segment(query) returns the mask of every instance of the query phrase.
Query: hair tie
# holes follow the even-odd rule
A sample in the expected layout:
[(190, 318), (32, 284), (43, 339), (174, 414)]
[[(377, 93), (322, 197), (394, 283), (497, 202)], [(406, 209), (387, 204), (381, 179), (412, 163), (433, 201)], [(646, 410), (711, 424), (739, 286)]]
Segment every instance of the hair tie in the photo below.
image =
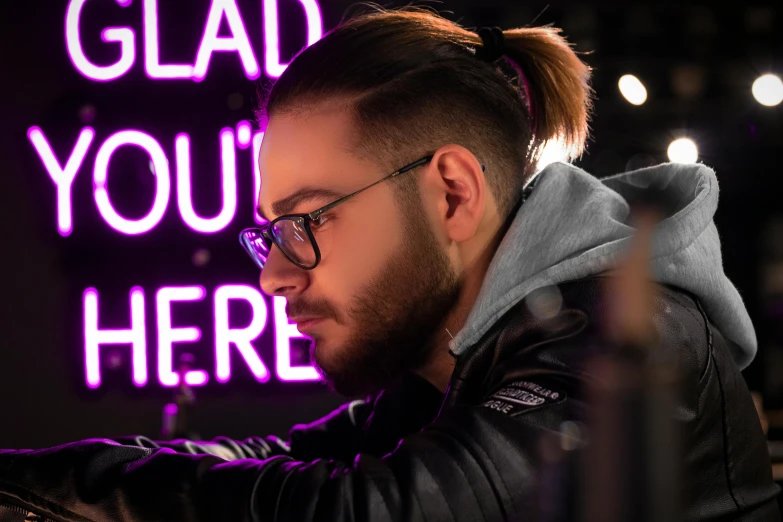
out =
[[(498, 27), (482, 27), (476, 31), (482, 42), (482, 47), (476, 50), (476, 56), (480, 59), (489, 63), (493, 63), (500, 58), (506, 55), (507, 50), (505, 37), (502, 29)], [(514, 59), (508, 61), (518, 73), (524, 97), (524, 101), (530, 120), (530, 125), (534, 137), (537, 132), (537, 125), (536, 108), (531, 87), (527, 77), (522, 67)]]
[(505, 39), (502, 28), (497, 27), (482, 27), (476, 32), (482, 41), (482, 47), (476, 50), (476, 56), (487, 62), (492, 63), (505, 55), (506, 51)]

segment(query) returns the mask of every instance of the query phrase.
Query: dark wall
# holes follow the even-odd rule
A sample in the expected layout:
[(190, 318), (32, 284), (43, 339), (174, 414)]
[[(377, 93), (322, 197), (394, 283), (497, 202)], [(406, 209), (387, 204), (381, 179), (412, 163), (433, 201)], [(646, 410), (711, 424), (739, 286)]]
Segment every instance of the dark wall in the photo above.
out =
[[(235, 55), (215, 55), (205, 81), (151, 81), (144, 75), (141, 42), (141, 0), (122, 10), (109, 0), (92, 0), (83, 30), (94, 60), (117, 58), (97, 37), (105, 25), (131, 25), (137, 32), (137, 62), (125, 78), (101, 84), (83, 78), (68, 60), (63, 32), (66, 0), (46, 2), (5, 3), (0, 7), (2, 135), (0, 156), (0, 447), (37, 447), (85, 437), (142, 433), (156, 437), (160, 430), (162, 405), (171, 399), (171, 392), (152, 385), (140, 390), (129, 385), (126, 360), (115, 370), (104, 368), (104, 385), (96, 392), (84, 386), (81, 349), (81, 298), (85, 287), (94, 286), (100, 290), (103, 327), (128, 327), (128, 289), (140, 284), (146, 292), (148, 330), (154, 331), (154, 290), (163, 285), (201, 284), (209, 290), (207, 300), (197, 305), (185, 305), (178, 321), (209, 324), (211, 294), (217, 285), (228, 282), (255, 285), (257, 274), (235, 240), (238, 230), (252, 224), (250, 161), (247, 151), (238, 151), (239, 205), (237, 216), (225, 231), (213, 236), (194, 235), (180, 220), (173, 191), (164, 221), (149, 234), (131, 238), (112, 231), (99, 216), (91, 195), (91, 171), (98, 145), (115, 130), (135, 128), (151, 133), (163, 144), (173, 171), (174, 135), (185, 130), (191, 135), (196, 206), (203, 215), (217, 212), (218, 130), (252, 117), (256, 85), (245, 77)], [(684, 130), (699, 143), (702, 161), (716, 168), (722, 193), (716, 219), (723, 243), (725, 269), (740, 291), (759, 330), (760, 357), (745, 373), (752, 389), (768, 390), (768, 401), (779, 401), (779, 384), (765, 377), (764, 365), (779, 340), (770, 311), (775, 301), (761, 286), (762, 262), (761, 234), (769, 221), (779, 215), (781, 108), (761, 108), (750, 96), (750, 85), (757, 75), (781, 64), (781, 8), (762, 4), (716, 8), (712, 4), (585, 2), (512, 3), (463, 0), (438, 6), (468, 26), (486, 25), (515, 26), (552, 23), (562, 26), (579, 51), (594, 51), (584, 57), (595, 69), (596, 111), (590, 148), (577, 164), (600, 177), (665, 159), (668, 142)], [(204, 436), (285, 433), (292, 424), (312, 420), (342, 402), (319, 385), (257, 384), (235, 359), (237, 374), (231, 383), (199, 389), (190, 427)], [(25, 133), (32, 124), (42, 127), (60, 158), (70, 152), (81, 128), (89, 121), (97, 136), (74, 185), (74, 233), (65, 239), (56, 230), (55, 191)], [(167, 62), (193, 62), (209, 4), (206, 0), (160, 0), (162, 50)], [(144, 155), (125, 150), (114, 161), (110, 189), (119, 209), (131, 217), (142, 215), (151, 196), (151, 177)], [(285, 33), (282, 54), (286, 61), (303, 43), (298, 2), (279, 0)], [(630, 71), (647, 81), (651, 101), (640, 107), (630, 107), (617, 93), (617, 78)], [(239, 6), (259, 61), (263, 59), (260, 1), (239, 0)], [(335, 25), (351, 2), (322, 2), (325, 30)], [(211, 332), (205, 327), (203, 340), (190, 348), (208, 368)], [(259, 344), (268, 366), (272, 364), (269, 331)], [(210, 254), (207, 264), (193, 264), (193, 254), (201, 248)], [(154, 336), (150, 332), (148, 352), (154, 353)], [(154, 381), (155, 365), (151, 356), (149, 370)]]

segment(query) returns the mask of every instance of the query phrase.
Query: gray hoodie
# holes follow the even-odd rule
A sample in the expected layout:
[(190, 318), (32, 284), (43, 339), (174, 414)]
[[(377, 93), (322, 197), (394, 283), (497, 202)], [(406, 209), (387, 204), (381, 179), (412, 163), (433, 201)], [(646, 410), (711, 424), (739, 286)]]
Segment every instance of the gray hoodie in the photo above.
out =
[(615, 267), (627, 249), (634, 229), (629, 223), (629, 204), (641, 196), (665, 209), (664, 219), (657, 225), (652, 242), (651, 274), (656, 281), (680, 287), (696, 295), (710, 319), (727, 339), (731, 340), (732, 354), (740, 368), (746, 368), (755, 355), (758, 346), (754, 329), (740, 294), (723, 272), (719, 234), (713, 221), (718, 202), (718, 182), (713, 170), (701, 164), (665, 164), (599, 179), (574, 166), (563, 163), (552, 163), (539, 173), (535, 188), (515, 216), (490, 265), (476, 302), (462, 329), (449, 344), (455, 354), (468, 352), (504, 313), (535, 290), (544, 291), (557, 283), (583, 278)]

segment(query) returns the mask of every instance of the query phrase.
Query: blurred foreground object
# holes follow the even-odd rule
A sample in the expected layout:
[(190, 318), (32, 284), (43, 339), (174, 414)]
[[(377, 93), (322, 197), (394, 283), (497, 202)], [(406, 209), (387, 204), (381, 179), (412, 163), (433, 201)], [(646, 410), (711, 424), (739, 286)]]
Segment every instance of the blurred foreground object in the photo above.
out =
[(768, 433), (769, 427), (769, 421), (766, 413), (764, 409), (763, 397), (760, 393), (756, 392), (752, 392), (752, 396), (754, 404), (756, 408), (763, 431), (765, 435)]
[(586, 399), (590, 405), (587, 417), (587, 444), (581, 456), (581, 473), (576, 498), (581, 520), (587, 522), (614, 522), (637, 521), (658, 522), (678, 520), (678, 494), (681, 470), (679, 466), (681, 450), (674, 420), (675, 411), (676, 375), (674, 365), (660, 345), (655, 325), (652, 321), (655, 287), (649, 276), (648, 270), (653, 230), (659, 219), (656, 210), (645, 209), (637, 213), (637, 231), (632, 241), (632, 247), (607, 282), (604, 298), (607, 302), (604, 330), (608, 345), (598, 347), (588, 365), (592, 369), (588, 373), (595, 376), (586, 390)]

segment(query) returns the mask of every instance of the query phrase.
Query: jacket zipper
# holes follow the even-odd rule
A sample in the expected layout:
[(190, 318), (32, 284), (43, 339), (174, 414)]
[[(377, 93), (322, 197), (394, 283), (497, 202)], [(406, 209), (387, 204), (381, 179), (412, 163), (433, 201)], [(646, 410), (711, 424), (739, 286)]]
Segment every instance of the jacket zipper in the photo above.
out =
[(4, 503), (0, 503), (0, 514), (5, 510), (13, 513), (17, 513), (25, 517), (24, 519), (20, 519), (20, 522), (56, 522), (51, 519), (45, 518), (34, 513), (25, 508), (17, 506), (13, 504)]

